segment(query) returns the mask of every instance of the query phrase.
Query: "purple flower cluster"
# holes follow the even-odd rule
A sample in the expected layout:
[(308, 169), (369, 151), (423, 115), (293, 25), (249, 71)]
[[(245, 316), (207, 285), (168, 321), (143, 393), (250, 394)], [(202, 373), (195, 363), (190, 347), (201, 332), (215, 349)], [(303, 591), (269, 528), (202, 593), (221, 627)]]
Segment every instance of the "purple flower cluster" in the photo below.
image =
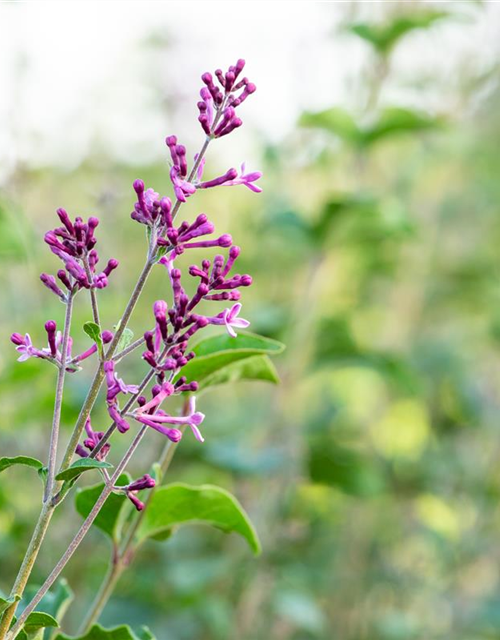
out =
[[(84, 441), (84, 446), (79, 444), (76, 449), (77, 454), (82, 457), (88, 457), (89, 455), (99, 443), (104, 436), (104, 432), (97, 432), (93, 431), (90, 418), (88, 418), (85, 424), (85, 429), (87, 437)], [(110, 449), (110, 444), (105, 443), (95, 457), (100, 461), (104, 461)]]
[[(247, 328), (250, 323), (239, 316), (241, 309), (241, 289), (252, 284), (251, 275), (234, 273), (234, 265), (241, 251), (227, 232), (214, 238), (215, 226), (202, 212), (192, 222), (175, 220), (180, 206), (198, 190), (226, 186), (244, 185), (257, 194), (261, 189), (255, 184), (263, 174), (259, 172), (246, 172), (244, 163), (239, 171), (231, 167), (221, 176), (203, 182), (205, 153), (211, 140), (228, 135), (243, 124), (235, 111), (257, 87), (242, 75), (245, 62), (240, 60), (225, 72), (217, 70), (214, 77), (209, 73), (203, 73), (199, 121), (207, 137), (201, 151), (194, 155), (191, 167), (186, 149), (173, 134), (165, 139), (171, 159), (170, 176), (175, 198), (163, 197), (139, 179), (132, 184), (137, 197), (130, 217), (147, 227), (149, 245), (148, 262), (165, 266), (171, 293), (171, 301), (159, 299), (153, 304), (154, 328), (144, 333), (145, 350), (141, 356), (151, 369), (149, 376), (156, 379), (149, 398), (139, 394), (139, 386), (125, 383), (118, 375), (112, 355), (101, 354), (105, 382), (107, 411), (114, 424), (106, 434), (116, 427), (121, 434), (129, 431), (131, 420), (155, 430), (174, 442), (180, 441), (184, 428), (189, 427), (198, 441), (204, 441), (199, 428), (205, 416), (196, 409), (197, 381), (188, 381), (182, 369), (196, 354), (189, 348), (190, 339), (202, 329), (210, 325), (225, 327), (230, 336), (236, 337), (236, 329)], [(41, 274), (41, 281), (65, 303), (69, 303), (73, 295), (81, 289), (101, 289), (106, 287), (109, 275), (119, 264), (112, 258), (98, 274), (95, 230), (100, 221), (91, 216), (86, 223), (79, 216), (72, 222), (64, 209), (58, 209), (62, 226), (48, 232), (44, 240), (65, 265), (55, 276)], [(69, 371), (77, 371), (81, 362), (98, 351), (97, 343), (72, 358), (72, 338), (68, 337), (65, 361), (61, 352), (62, 337), (53, 320), (45, 324), (48, 343), (43, 349), (34, 348), (29, 335), (13, 334), (11, 338), (22, 360), (33, 357), (46, 359)], [(191, 265), (187, 273), (196, 280), (195, 292), (188, 296), (183, 282), (181, 269), (177, 265), (179, 256), (191, 249), (209, 249), (213, 247), (227, 249), (227, 254), (203, 259), (200, 265)], [(105, 432), (92, 430), (90, 418), (85, 423), (86, 438), (76, 448), (77, 455), (104, 460), (110, 449)], [(155, 482), (148, 474), (128, 485), (114, 489), (125, 493), (139, 511), (144, 507), (136, 493), (153, 487)], [(188, 394), (183, 415), (177, 416), (167, 412), (163, 406), (170, 397), (184, 393)], [(203, 308), (224, 301), (228, 307), (210, 314)], [(120, 408), (120, 395), (133, 394), (124, 410)], [(105, 345), (113, 340), (113, 334), (105, 330), (100, 334)], [(137, 403), (136, 409), (129, 410), (133, 402)]]
[[(40, 349), (34, 347), (29, 332), (24, 335), (14, 332), (11, 336), (11, 340), (20, 354), (18, 361), (25, 361), (33, 357), (47, 360), (59, 366), (63, 366), (61, 349), (62, 341), (62, 333), (57, 330), (56, 321), (50, 320), (45, 323), (45, 328), (47, 333), (48, 345), (47, 347)], [(79, 364), (86, 359), (96, 353), (98, 349), (95, 343), (85, 351), (73, 357), (72, 352), (73, 339), (69, 336), (65, 363), (66, 369), (70, 374), (79, 370)], [(113, 333), (107, 330), (102, 332), (101, 336), (104, 344), (110, 343), (113, 338)]]
[[(94, 233), (100, 221), (95, 217), (90, 217), (86, 223), (79, 216), (72, 221), (65, 210), (61, 208), (56, 211), (62, 225), (46, 233), (44, 239), (54, 254), (60, 258), (65, 267), (57, 271), (57, 279), (52, 275), (43, 272), (40, 276), (41, 282), (64, 303), (68, 303), (69, 299), (81, 289), (102, 289), (107, 286), (109, 274), (118, 267), (118, 260), (110, 259), (102, 272), (98, 273), (96, 267), (99, 257), (95, 247), (97, 240)], [(57, 330), (56, 322), (50, 319), (45, 325), (48, 341), (48, 347), (40, 349), (34, 347), (30, 335), (15, 333), (11, 335), (11, 340), (20, 354), (19, 361), (24, 361), (33, 357), (48, 360), (60, 367), (64, 366), (68, 372), (78, 371), (81, 362), (97, 352), (97, 345), (93, 344), (89, 349), (73, 357), (72, 352), (72, 337), (68, 338), (65, 362), (62, 362), (62, 333)], [(101, 336), (104, 344), (110, 343), (114, 335), (108, 331), (103, 331)]]
[(102, 289), (107, 286), (109, 274), (118, 267), (118, 260), (110, 259), (102, 272), (96, 274), (96, 266), (99, 261), (99, 257), (95, 247), (97, 240), (95, 236), (95, 230), (99, 223), (99, 219), (91, 216), (86, 223), (79, 216), (72, 222), (66, 211), (61, 208), (56, 211), (63, 226), (47, 232), (44, 239), (53, 253), (59, 257), (63, 263), (65, 268), (57, 271), (57, 277), (66, 290), (66, 294), (59, 286), (54, 276), (44, 273), (40, 277), (44, 285), (65, 302), (69, 293), (73, 293), (82, 288), (88, 289), (93, 288)]

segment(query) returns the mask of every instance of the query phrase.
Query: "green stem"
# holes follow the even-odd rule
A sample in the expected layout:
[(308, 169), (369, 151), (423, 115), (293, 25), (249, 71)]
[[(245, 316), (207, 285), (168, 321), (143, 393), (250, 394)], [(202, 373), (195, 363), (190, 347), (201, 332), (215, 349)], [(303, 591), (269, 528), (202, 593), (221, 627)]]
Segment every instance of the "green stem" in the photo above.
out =
[(115, 470), (109, 483), (105, 485), (101, 493), (94, 506), (59, 561), (43, 584), (10, 631), (7, 636), (9, 640), (13, 640), (20, 631), (28, 616), (35, 608), (56, 580), (88, 532), (99, 512), (111, 493), (119, 477), (124, 470), (143, 438), (148, 428), (146, 425), (137, 434), (123, 458)]
[(105, 578), (82, 624), (79, 634), (83, 635), (97, 620), (102, 612), (112, 593), (125, 567), (119, 557), (115, 554), (113, 559)]
[[(58, 370), (52, 426), (49, 448), (47, 477), (43, 500), (43, 505), (36, 525), (17, 576), (11, 591), (11, 596), (22, 596), (42, 544), (52, 516), (53, 510), (50, 500), (53, 490), (57, 452), (66, 367), (65, 365), (68, 347), (73, 305), (73, 293), (69, 293), (66, 305), (65, 319), (61, 349), (61, 365)], [(0, 623), (0, 638), (4, 638), (9, 628), (17, 608), (17, 601), (5, 611)]]
[(60, 425), (63, 395), (66, 369), (66, 363), (72, 315), (73, 301), (73, 293), (69, 292), (66, 307), (65, 320), (61, 350), (61, 366), (59, 367), (56, 388), (53, 418), (49, 450), (47, 477), (44, 495), (44, 502), (50, 501), (54, 484), (54, 480)]
[[(47, 530), (54, 510), (50, 503), (45, 502), (42, 507), (37, 523), (17, 576), (11, 591), (11, 597), (22, 596)], [(17, 601), (4, 611), (0, 624), (0, 640), (4, 639), (9, 629), (17, 608)]]
[[(123, 572), (131, 563), (133, 559), (135, 550), (134, 543), (135, 536), (154, 493), (154, 488), (149, 492), (144, 504), (144, 509), (138, 513), (134, 521), (128, 530), (126, 539), (120, 550), (114, 549), (112, 564), (87, 615), (84, 620), (80, 632), (82, 635), (88, 632), (92, 625), (96, 623), (111, 596), (118, 581)], [(158, 461), (161, 469), (161, 478), (164, 477), (169, 467), (178, 444), (168, 441), (166, 444)], [(188, 409), (188, 401), (186, 400), (183, 411), (186, 416)], [(184, 431), (186, 425), (182, 425), (181, 430)]]

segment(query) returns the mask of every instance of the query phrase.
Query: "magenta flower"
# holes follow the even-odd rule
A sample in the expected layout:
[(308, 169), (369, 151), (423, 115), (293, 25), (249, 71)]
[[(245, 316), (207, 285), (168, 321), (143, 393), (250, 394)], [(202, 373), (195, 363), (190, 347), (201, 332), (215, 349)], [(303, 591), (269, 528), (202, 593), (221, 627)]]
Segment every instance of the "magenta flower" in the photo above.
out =
[(156, 408), (162, 403), (164, 399), (172, 395), (175, 391), (174, 387), (170, 382), (166, 381), (162, 385), (158, 393), (154, 397), (151, 401), (145, 404), (138, 409), (138, 413), (144, 413)]
[(30, 335), (27, 332), (24, 337), (19, 334), (13, 334), (11, 337), (12, 342), (17, 345), (16, 350), (21, 354), (17, 361), (21, 362), (25, 361), (32, 357), (39, 357), (44, 358), (45, 354), (41, 351), (33, 347)]
[(107, 399), (108, 403), (113, 401), (119, 393), (127, 394), (128, 393), (138, 393), (138, 385), (128, 385), (119, 377), (115, 371), (115, 365), (113, 361), (108, 361), (104, 363), (104, 369), (106, 376), (106, 381), (108, 389), (107, 394)]
[(262, 177), (262, 173), (258, 171), (245, 174), (245, 163), (242, 163), (241, 167), (241, 171), (240, 175), (233, 179), (223, 183), (222, 186), (229, 186), (244, 185), (249, 188), (252, 192), (258, 193), (262, 192), (262, 188), (252, 183), (254, 183)]
[(185, 416), (172, 416), (161, 410), (152, 415), (148, 414), (144, 415), (143, 410), (148, 406), (146, 405), (140, 408), (140, 412), (136, 411), (132, 416), (138, 421), (156, 430), (175, 442), (179, 441), (182, 435), (179, 429), (166, 427), (164, 424), (178, 425), (189, 425), (198, 441), (203, 442), (204, 440), (198, 428), (205, 418), (204, 414), (195, 410), (196, 401), (193, 395), (189, 401), (189, 413)]
[(234, 328), (246, 328), (251, 324), (248, 320), (238, 317), (242, 307), (241, 303), (235, 303), (231, 308), (227, 308), (221, 313), (214, 317), (208, 318), (209, 323), (215, 325), (225, 325), (228, 332), (231, 337), (238, 337)]
[[(262, 192), (261, 188), (253, 183), (260, 179), (263, 173), (258, 171), (245, 174), (245, 163), (242, 163), (239, 175), (235, 168), (229, 169), (225, 174), (211, 180), (203, 182), (199, 182), (195, 185), (197, 189), (205, 189), (220, 186), (234, 186), (243, 184), (256, 193)], [(198, 170), (198, 179), (201, 180), (202, 175), (202, 171)]]
[(170, 177), (174, 188), (174, 192), (178, 200), (182, 202), (186, 202), (186, 199), (196, 191), (196, 187), (186, 180), (180, 176), (180, 171), (179, 167), (174, 165), (171, 169), (170, 173)]
[(230, 336), (235, 337), (237, 336), (236, 332), (233, 328), (246, 328), (251, 324), (248, 320), (238, 317), (240, 311), (242, 307), (241, 303), (236, 303), (230, 309), (226, 309), (223, 313), (223, 317), (224, 323), (228, 332)]

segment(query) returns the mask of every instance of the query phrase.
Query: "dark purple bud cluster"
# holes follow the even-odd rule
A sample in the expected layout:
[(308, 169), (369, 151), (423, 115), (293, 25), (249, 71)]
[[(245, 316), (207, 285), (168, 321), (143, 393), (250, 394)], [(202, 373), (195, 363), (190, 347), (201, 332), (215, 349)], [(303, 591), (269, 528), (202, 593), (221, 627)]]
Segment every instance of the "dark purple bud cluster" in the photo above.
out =
[(133, 504), (138, 511), (142, 511), (145, 505), (137, 497), (138, 492), (149, 489), (154, 488), (156, 483), (154, 479), (148, 474), (146, 474), (124, 487), (120, 486), (114, 486), (115, 490), (124, 492), (127, 497)]
[(102, 272), (97, 273), (96, 266), (99, 260), (98, 254), (95, 248), (97, 241), (95, 237), (95, 230), (99, 223), (98, 217), (90, 217), (86, 223), (78, 216), (73, 223), (65, 210), (61, 208), (56, 211), (63, 226), (47, 232), (44, 238), (53, 253), (61, 259), (65, 267), (57, 272), (57, 278), (66, 290), (61, 289), (54, 276), (45, 273), (41, 274), (40, 278), (44, 285), (64, 301), (67, 299), (68, 292), (73, 293), (82, 288), (88, 289), (93, 288), (101, 289), (107, 287), (109, 274), (118, 267), (118, 261), (114, 259), (109, 260)]
[(201, 237), (212, 234), (215, 230), (215, 226), (208, 219), (204, 213), (198, 215), (194, 222), (190, 224), (186, 221), (182, 222), (178, 227), (174, 227), (171, 216), (167, 216), (165, 225), (164, 234), (158, 238), (158, 245), (166, 248), (166, 250), (173, 251), (174, 255), (180, 255), (187, 249), (198, 248), (221, 247), (229, 247), (232, 243), (232, 237), (228, 234), (224, 234), (212, 240), (194, 240)]
[[(159, 197), (158, 193), (150, 188), (146, 189), (143, 181), (139, 179), (134, 181), (133, 186), (138, 198), (134, 206), (134, 210), (131, 214), (132, 219), (147, 225), (152, 226), (162, 214)], [(167, 197), (168, 207), (172, 205)], [(166, 201), (163, 205), (167, 205)]]
[(242, 120), (236, 116), (235, 109), (251, 94), (255, 92), (256, 86), (245, 77), (238, 79), (245, 65), (244, 59), (239, 59), (235, 66), (230, 66), (225, 75), (220, 68), (214, 72), (219, 85), (215, 83), (212, 74), (208, 72), (204, 73), (201, 78), (205, 85), (200, 92), (201, 101), (197, 104), (200, 114), (198, 119), (205, 133), (210, 137), (221, 137), (230, 133), (236, 128), (242, 125)]
[(215, 256), (212, 269), (210, 270), (211, 264), (209, 260), (203, 260), (201, 267), (195, 265), (189, 266), (189, 273), (194, 277), (200, 278), (200, 284), (196, 293), (188, 307), (190, 311), (198, 301), (202, 298), (206, 300), (229, 300), (236, 301), (240, 299), (241, 294), (238, 290), (239, 287), (244, 287), (252, 285), (252, 279), (250, 275), (246, 274), (242, 275), (236, 274), (229, 278), (227, 277), (233, 266), (241, 251), (240, 247), (236, 246), (232, 246), (226, 261), (222, 255)]
[[(84, 441), (84, 446), (78, 444), (75, 452), (82, 457), (88, 457), (89, 455), (99, 443), (104, 436), (104, 432), (97, 432), (93, 431), (90, 418), (88, 418), (85, 424), (85, 429), (87, 437)], [(100, 449), (95, 458), (99, 461), (104, 461), (110, 450), (110, 445), (106, 442)]]

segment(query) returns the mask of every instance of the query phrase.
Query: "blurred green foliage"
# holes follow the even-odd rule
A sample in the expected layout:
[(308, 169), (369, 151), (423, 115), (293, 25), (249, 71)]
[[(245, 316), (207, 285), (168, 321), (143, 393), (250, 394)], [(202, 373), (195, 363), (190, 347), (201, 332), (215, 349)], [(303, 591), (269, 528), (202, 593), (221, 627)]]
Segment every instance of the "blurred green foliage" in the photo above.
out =
[[(150, 625), (159, 640), (332, 640), (492, 639), (500, 637), (499, 383), (500, 303), (499, 257), (500, 197), (498, 141), (500, 94), (498, 67), (474, 74), (464, 67), (459, 98), (451, 107), (445, 94), (437, 112), (427, 112), (419, 105), (391, 105), (382, 100), (384, 86), (412, 83), (390, 70), (391, 56), (416, 28), (421, 36), (451, 19), (414, 3), (387, 4), (383, 24), (352, 21), (346, 31), (372, 45), (372, 72), (353, 113), (338, 105), (316, 113), (308, 109), (289, 138), (277, 147), (264, 140), (265, 189), (257, 206), (250, 195), (228, 190), (220, 201), (203, 192), (189, 211), (207, 210), (242, 243), (241, 271), (253, 274), (255, 285), (245, 293), (245, 312), (255, 331), (288, 344), (277, 364), (282, 382), (279, 388), (253, 381), (207, 391), (203, 398), (205, 445), (185, 438), (168, 473), (171, 481), (219, 484), (238, 496), (259, 531), (264, 553), (255, 561), (240, 538), (187, 526), (165, 544), (145, 543), (135, 564), (125, 573), (101, 620), (105, 625)], [(139, 175), (160, 189), (168, 183), (166, 166), (104, 167), (103, 158), (90, 156), (85, 164), (63, 177), (51, 169), (18, 173), (0, 207), (0, 258), (2, 269), (1, 454), (42, 456), (51, 416), (55, 373), (35, 362), (16, 364), (6, 336), (25, 329), (41, 339), (45, 319), (61, 317), (61, 307), (33, 283), (51, 259), (38, 242), (53, 208), (64, 202), (72, 211), (102, 213), (101, 247), (126, 263), (102, 297), (102, 316), (112, 325), (143, 259), (137, 228), (126, 220), (132, 199), (130, 184)], [(39, 501), (40, 483), (17, 467), (2, 475), (0, 491), (0, 588), (6, 593), (22, 554)], [(79, 597), (66, 616), (65, 632), (75, 631), (104, 574), (102, 535), (94, 531), (64, 574)], [(33, 577), (42, 580), (80, 520), (68, 500), (61, 510)], [(63, 415), (66, 433), (75, 419), (91, 373), (88, 366), (70, 381)], [(137, 334), (148, 321), (150, 305), (166, 287), (161, 274), (154, 275), (132, 324)], [(161, 443), (154, 433), (143, 454), (149, 464)], [(80, 326), (91, 317), (82, 304), (74, 311)], [(142, 371), (142, 364), (130, 362), (127, 380)], [(96, 410), (95, 426), (106, 419), (105, 412)], [(130, 472), (145, 472), (138, 460)], [(454, 29), (467, 30), (467, 23), (456, 23)]]

